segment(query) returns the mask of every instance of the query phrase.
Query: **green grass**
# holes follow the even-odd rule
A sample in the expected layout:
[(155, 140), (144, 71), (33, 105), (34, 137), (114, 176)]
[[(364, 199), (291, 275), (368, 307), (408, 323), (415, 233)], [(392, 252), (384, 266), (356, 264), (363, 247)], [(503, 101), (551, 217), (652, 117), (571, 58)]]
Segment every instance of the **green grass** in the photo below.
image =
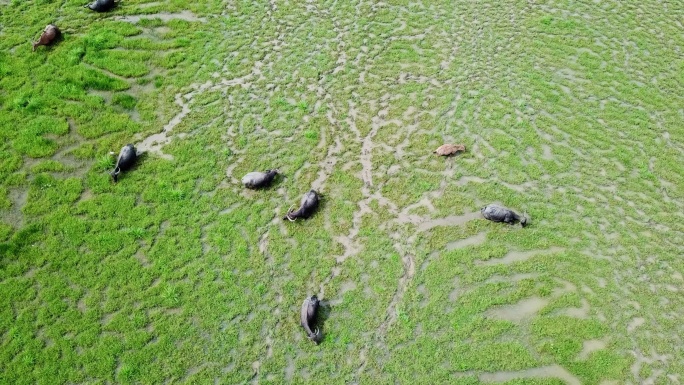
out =
[[(681, 127), (684, 84), (683, 38), (675, 20), (684, 16), (674, 4), (658, 2), (444, 2), (279, 2), (161, 1), (125, 1), (110, 14), (92, 13), (73, 0), (58, 3), (10, 1), (0, 5), (0, 384), (111, 383), (444, 383), (563, 384), (569, 376), (582, 384), (667, 382), (684, 371), (680, 345), (684, 241), (684, 131)], [(150, 150), (115, 185), (109, 175), (120, 147), (158, 133), (182, 111), (176, 95), (191, 109), (166, 133), (174, 138), (161, 149), (171, 161)], [(322, 345), (314, 346), (299, 327), (299, 305), (311, 293), (325, 300)], [(524, 229), (487, 222), (473, 213), (494, 201), (530, 215), (531, 225)], [(313, 185), (325, 195), (320, 209), (310, 220), (292, 223), (280, 219)], [(283, 174), (269, 190), (245, 191), (238, 182), (246, 172), (278, 168)], [(56, 45), (31, 51), (30, 41), (51, 21), (65, 32)], [(435, 157), (431, 151), (445, 142), (464, 143), (468, 151), (451, 158)], [(121, 17), (149, 15), (135, 23)]]

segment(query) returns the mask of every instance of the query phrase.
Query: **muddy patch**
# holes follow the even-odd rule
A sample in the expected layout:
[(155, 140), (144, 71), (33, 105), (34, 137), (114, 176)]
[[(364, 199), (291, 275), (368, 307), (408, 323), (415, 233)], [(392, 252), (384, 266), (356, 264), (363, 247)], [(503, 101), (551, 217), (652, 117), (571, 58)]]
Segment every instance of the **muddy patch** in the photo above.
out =
[(516, 323), (534, 316), (549, 303), (549, 299), (538, 297), (531, 297), (523, 300), (515, 304), (501, 306), (487, 311), (486, 315), (496, 318), (510, 321)]
[(457, 249), (465, 248), (466, 247), (479, 245), (483, 243), (486, 239), (487, 232), (484, 232), (464, 239), (448, 243), (446, 246), (446, 251), (451, 251)]
[(577, 359), (581, 361), (587, 360), (590, 354), (596, 351), (601, 350), (606, 348), (607, 344), (604, 340), (588, 340), (583, 342), (583, 347), (582, 351), (578, 354)]
[(311, 183), (314, 190), (320, 191), (323, 187), (325, 182), (332, 173), (335, 166), (337, 164), (338, 158), (336, 155), (341, 153), (343, 149), (342, 143), (339, 138), (335, 138), (335, 145), (329, 147), (328, 150), (327, 155), (324, 159), (319, 166), (320, 167), (317, 179)]
[(346, 293), (354, 290), (358, 287), (357, 286), (356, 282), (352, 281), (349, 281), (342, 283), (336, 299), (330, 300), (328, 303), (333, 306), (341, 304), (343, 302), (343, 298)]
[(403, 213), (399, 213), (396, 222), (402, 224), (409, 224), (418, 225), (418, 232), (423, 232), (439, 226), (459, 226), (463, 225), (469, 221), (480, 217), (480, 211), (457, 216), (450, 216), (442, 218), (431, 219), (417, 215)]
[(540, 274), (532, 273), (519, 273), (511, 276), (496, 275), (491, 277), (484, 282), (488, 284), (490, 283), (507, 282), (516, 282), (527, 279), (534, 279), (540, 276)]
[(114, 19), (133, 23), (137, 23), (141, 20), (155, 19), (159, 19), (165, 22), (176, 19), (177, 20), (182, 20), (190, 22), (201, 22), (203, 23), (207, 21), (206, 18), (199, 17), (190, 11), (186, 10), (178, 13), (157, 13), (153, 14), (141, 15), (119, 16)]
[(585, 319), (589, 318), (589, 313), (591, 309), (589, 302), (585, 299), (582, 299), (582, 306), (577, 308), (571, 308), (563, 309), (559, 314), (575, 318)]
[(645, 319), (640, 317), (639, 317), (632, 319), (628, 325), (627, 326), (627, 331), (630, 333), (634, 332), (634, 331), (645, 323)]
[[(191, 110), (189, 106), (189, 102), (184, 102), (182, 94), (176, 94), (175, 102), (181, 107), (181, 111), (170, 120), (168, 124), (164, 126), (162, 132), (149, 136), (136, 146), (139, 153), (150, 152), (155, 153), (161, 157), (168, 160), (172, 160), (173, 156), (163, 153), (161, 149), (163, 146), (171, 142), (172, 139), (171, 132), (182, 120)], [(192, 93), (185, 96), (189, 99), (191, 99)], [(178, 134), (179, 139), (183, 137)]]
[(544, 250), (518, 251), (512, 251), (506, 254), (503, 258), (499, 258), (485, 261), (476, 261), (476, 264), (481, 265), (487, 266), (500, 264), (504, 264), (509, 265), (514, 263), (523, 262), (533, 257), (538, 255), (551, 254), (561, 252), (565, 249), (558, 247), (554, 247)]
[(144, 253), (140, 250), (138, 250), (134, 256), (135, 259), (138, 260), (143, 267), (146, 268), (150, 267), (150, 262)]
[(553, 365), (549, 366), (529, 369), (519, 371), (487, 373), (480, 374), (479, 380), (485, 383), (502, 383), (515, 380), (528, 379), (534, 379), (555, 378), (559, 379), (568, 385), (581, 385), (580, 380), (565, 369), (557, 365)]
[(429, 230), (435, 227), (444, 226), (461, 226), (465, 224), (469, 221), (476, 219), (480, 217), (480, 212), (478, 211), (458, 216), (450, 216), (448, 217), (429, 220), (425, 220), (418, 224), (418, 230), (421, 232)]
[(16, 228), (21, 228), (24, 224), (24, 216), (22, 210), (28, 199), (28, 189), (10, 189), (8, 195), (8, 197), (11, 203), (11, 207), (6, 210), (0, 210), (0, 218), (4, 222), (13, 226)]

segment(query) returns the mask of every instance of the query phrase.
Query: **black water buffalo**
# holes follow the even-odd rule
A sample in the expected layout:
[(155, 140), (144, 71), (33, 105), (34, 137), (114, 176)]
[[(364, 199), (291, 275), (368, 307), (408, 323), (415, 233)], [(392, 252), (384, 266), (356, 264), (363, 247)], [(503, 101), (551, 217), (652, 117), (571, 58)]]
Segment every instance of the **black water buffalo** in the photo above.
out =
[(310, 217), (319, 205), (320, 197), (316, 191), (312, 189), (304, 195), (301, 201), (300, 206), (296, 211), (288, 211), (287, 215), (282, 219), (287, 219), (293, 221), (298, 218), (302, 218), (306, 219)]
[(269, 186), (279, 172), (279, 170), (275, 169), (273, 170), (267, 170), (264, 172), (251, 172), (247, 174), (242, 178), (242, 182), (246, 188), (255, 189), (266, 187)]
[(106, 12), (112, 9), (116, 6), (116, 4), (115, 0), (96, 0), (84, 6), (85, 7), (97, 12)]
[(482, 208), (481, 213), (483, 214), (484, 218), (496, 222), (503, 222), (512, 225), (519, 222), (523, 228), (527, 225), (527, 218), (523, 216), (517, 214), (513, 211), (509, 209), (495, 204), (491, 204)]
[(121, 171), (125, 171), (130, 169), (134, 164), (137, 158), (136, 149), (132, 144), (128, 144), (122, 148), (119, 154), (116, 165), (114, 169), (110, 174), (115, 182), (119, 181), (118, 180), (118, 176)]
[(319, 301), (316, 295), (310, 297), (305, 299), (302, 304), (300, 316), (300, 321), (301, 325), (304, 329), (307, 334), (308, 338), (318, 344), (322, 341), (322, 334), (319, 329), (312, 330), (312, 326), (314, 325), (319, 306)]

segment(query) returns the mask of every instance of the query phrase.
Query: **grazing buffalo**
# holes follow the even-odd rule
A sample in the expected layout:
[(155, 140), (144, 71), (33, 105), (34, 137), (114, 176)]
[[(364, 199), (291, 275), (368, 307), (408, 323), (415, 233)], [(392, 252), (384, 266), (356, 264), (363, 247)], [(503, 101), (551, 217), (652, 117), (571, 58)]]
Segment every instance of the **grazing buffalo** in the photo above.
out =
[(519, 222), (523, 228), (527, 225), (527, 218), (523, 216), (517, 214), (513, 211), (507, 208), (493, 204), (481, 208), (481, 213), (483, 214), (484, 218), (496, 222), (503, 222), (512, 225)]
[(315, 320), (319, 306), (319, 301), (315, 294), (303, 301), (301, 309), (300, 318), (301, 325), (304, 329), (307, 334), (308, 338), (315, 342), (316, 344), (320, 343), (322, 339), (322, 335), (319, 329), (312, 330)]
[(56, 39), (60, 38), (61, 32), (54, 24), (48, 24), (45, 28), (37, 42), (33, 43), (33, 51), (35, 51), (36, 47), (41, 45), (48, 46), (54, 43)]
[(464, 152), (466, 150), (465, 145), (461, 144), (444, 144), (436, 149), (436, 150), (432, 152), (435, 153), (441, 156), (447, 156), (452, 155), (460, 151)]
[(116, 165), (114, 169), (110, 174), (115, 182), (119, 181), (118, 180), (118, 176), (121, 171), (125, 171), (130, 169), (134, 164), (137, 158), (136, 149), (132, 144), (128, 144), (122, 148), (119, 154)]
[(304, 195), (301, 201), (300, 206), (296, 211), (288, 211), (287, 215), (282, 219), (287, 219), (293, 221), (298, 218), (302, 218), (306, 219), (310, 217), (319, 205), (320, 198), (318, 193), (312, 189)]
[(246, 188), (255, 189), (266, 187), (269, 186), (279, 172), (279, 170), (275, 169), (273, 170), (267, 170), (264, 172), (251, 172), (247, 174), (242, 178), (242, 182)]
[(115, 0), (96, 0), (84, 6), (85, 7), (97, 12), (106, 12), (112, 9), (116, 6), (116, 4)]

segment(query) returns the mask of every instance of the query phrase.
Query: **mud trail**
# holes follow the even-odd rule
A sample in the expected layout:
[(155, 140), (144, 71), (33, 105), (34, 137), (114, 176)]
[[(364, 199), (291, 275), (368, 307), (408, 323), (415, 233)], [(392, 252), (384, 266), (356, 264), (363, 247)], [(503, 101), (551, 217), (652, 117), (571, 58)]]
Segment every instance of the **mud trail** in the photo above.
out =
[[(114, 19), (132, 23), (137, 23), (141, 20), (159, 19), (165, 22), (176, 19), (191, 22), (200, 22), (204, 23), (208, 20), (205, 18), (196, 16), (193, 12), (185, 10), (178, 13), (161, 13), (137, 15), (118, 16)], [(149, 7), (153, 5), (147, 4), (146, 6)]]

